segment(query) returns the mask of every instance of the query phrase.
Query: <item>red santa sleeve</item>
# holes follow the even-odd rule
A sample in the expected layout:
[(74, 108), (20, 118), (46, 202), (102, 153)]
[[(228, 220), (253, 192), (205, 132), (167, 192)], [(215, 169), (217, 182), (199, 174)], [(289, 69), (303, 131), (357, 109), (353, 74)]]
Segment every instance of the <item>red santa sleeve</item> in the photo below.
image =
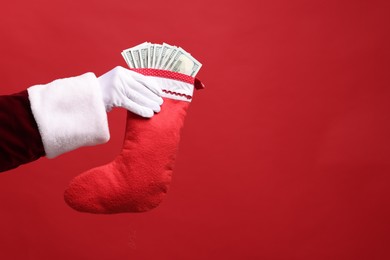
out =
[(44, 149), (36, 123), (30, 108), (30, 104), (27, 91), (23, 91), (16, 94), (4, 96), (0, 96), (0, 171), (4, 171), (12, 169), (20, 165), (37, 159), (44, 155), (45, 155)]
[(0, 135), (0, 143), (1, 158), (0, 172), (14, 168), (21, 164), (29, 162), (45, 155), (49, 158), (54, 158), (66, 152), (85, 146), (91, 146), (107, 142), (110, 138), (105, 108), (97, 77), (92, 73), (87, 73), (80, 76), (56, 80), (48, 84), (33, 86), (18, 94), (0, 97), (0, 114), (1, 120)]

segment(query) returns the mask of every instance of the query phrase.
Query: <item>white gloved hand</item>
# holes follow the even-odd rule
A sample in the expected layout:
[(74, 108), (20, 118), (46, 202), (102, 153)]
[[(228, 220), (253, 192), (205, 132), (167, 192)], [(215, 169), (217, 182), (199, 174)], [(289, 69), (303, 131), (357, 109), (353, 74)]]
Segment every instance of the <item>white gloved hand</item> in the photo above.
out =
[(153, 116), (155, 112), (159, 112), (163, 101), (161, 97), (162, 91), (161, 89), (154, 80), (136, 72), (118, 66), (98, 78), (103, 95), (103, 99), (107, 112), (111, 110), (114, 107), (122, 107), (140, 116), (149, 118)]

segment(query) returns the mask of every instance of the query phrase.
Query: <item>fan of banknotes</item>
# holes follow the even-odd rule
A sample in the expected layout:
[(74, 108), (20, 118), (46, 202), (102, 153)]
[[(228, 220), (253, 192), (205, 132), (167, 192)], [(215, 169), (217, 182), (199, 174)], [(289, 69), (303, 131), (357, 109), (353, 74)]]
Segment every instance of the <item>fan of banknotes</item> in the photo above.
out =
[(170, 45), (166, 43), (161, 44), (157, 44), (146, 42), (128, 49), (122, 51), (122, 55), (130, 68), (151, 68), (171, 71), (180, 73), (194, 77), (199, 71), (202, 65), (202, 64), (193, 57), (190, 54), (180, 47)]

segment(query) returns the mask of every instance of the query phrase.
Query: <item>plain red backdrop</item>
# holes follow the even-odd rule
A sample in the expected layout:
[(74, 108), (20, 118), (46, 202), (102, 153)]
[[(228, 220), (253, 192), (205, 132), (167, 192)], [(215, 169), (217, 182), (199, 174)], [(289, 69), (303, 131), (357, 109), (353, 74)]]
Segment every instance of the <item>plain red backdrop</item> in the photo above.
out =
[(51, 160), (45, 158), (0, 175), (0, 259), (293, 259), (390, 259), (390, 174), (390, 95), (389, 58), (390, 6), (388, 1), (231, 0), (163, 1), (83, 1), (13, 0), (3, 4), (0, 11), (1, 57), (1, 95), (18, 92), (32, 85), (92, 71), (99, 75), (118, 65), (126, 66), (119, 53), (124, 49), (145, 41), (164, 42), (181, 46), (205, 64), (198, 77), (208, 86), (206, 90), (197, 92), (187, 116), (173, 182), (167, 197), (160, 207), (148, 213), (104, 216), (78, 213), (63, 203), (63, 192), (71, 178), (85, 170), (112, 160), (120, 150), (125, 122), (125, 111), (118, 109), (109, 113), (112, 138), (109, 144), (80, 149)]

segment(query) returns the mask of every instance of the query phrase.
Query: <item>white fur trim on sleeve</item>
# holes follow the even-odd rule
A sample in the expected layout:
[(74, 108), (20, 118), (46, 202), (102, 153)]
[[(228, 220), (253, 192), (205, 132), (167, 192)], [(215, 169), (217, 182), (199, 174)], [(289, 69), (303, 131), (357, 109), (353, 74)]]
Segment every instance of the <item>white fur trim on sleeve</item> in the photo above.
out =
[(47, 157), (52, 158), (64, 153), (78, 148), (84, 146), (89, 146), (104, 143), (110, 139), (106, 112), (97, 78), (93, 73), (87, 73), (80, 76), (56, 80), (46, 85), (38, 85), (28, 88), (29, 99), (31, 104), (31, 109), (37, 123)]

